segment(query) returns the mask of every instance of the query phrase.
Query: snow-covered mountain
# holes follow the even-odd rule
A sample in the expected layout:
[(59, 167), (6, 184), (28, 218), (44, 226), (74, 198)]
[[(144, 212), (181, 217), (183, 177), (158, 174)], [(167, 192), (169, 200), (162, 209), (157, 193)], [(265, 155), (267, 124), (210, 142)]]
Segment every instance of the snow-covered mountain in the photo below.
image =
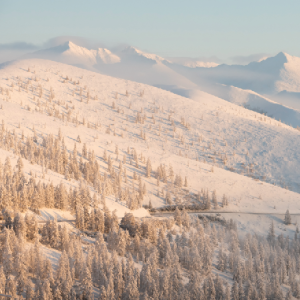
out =
[[(154, 54), (144, 52), (134, 47), (129, 46), (120, 48), (113, 53), (109, 50), (104, 48), (100, 48), (96, 50), (89, 50), (83, 47), (78, 46), (69, 41), (59, 46), (31, 53), (30, 57), (49, 59), (69, 64), (91, 67), (92, 66), (100, 71), (103, 64), (108, 65), (118, 64), (115, 66), (106, 66), (104, 71), (112, 73), (118, 77), (118, 68), (120, 68), (120, 77), (125, 76), (122, 72), (122, 67), (130, 65), (136, 66), (140, 65), (140, 69), (156, 65), (163, 64), (177, 73), (188, 78), (188, 79), (196, 84), (204, 82), (218, 83), (236, 87), (247, 90), (251, 90), (257, 93), (265, 95), (273, 95), (283, 91), (290, 92), (300, 92), (300, 58), (281, 52), (274, 57), (269, 57), (265, 59), (245, 65), (229, 65), (223, 64), (219, 65), (215, 63), (183, 59), (166, 59)], [(130, 69), (127, 73), (133, 73)]]
[[(237, 182), (247, 181), (247, 184), (240, 184), (232, 196), (237, 199), (243, 194), (248, 199), (252, 193), (243, 189), (256, 184), (254, 190), (261, 191), (267, 201), (272, 201), (268, 193), (274, 197), (273, 192), (262, 192), (251, 176), (259, 178), (269, 183), (291, 187), (294, 191), (299, 191), (298, 180), (300, 175), (298, 166), (300, 158), (297, 153), (299, 146), (299, 131), (270, 118), (198, 90), (191, 90), (190, 99), (148, 85), (115, 78), (59, 63), (38, 59), (15, 62), (0, 69), (0, 85), (3, 91), (0, 97), (3, 108), (2, 117), (7, 125), (20, 133), (24, 130), (25, 137), (31, 132), (34, 125), (36, 131), (45, 134), (56, 134), (59, 128), (69, 136), (64, 141), (71, 150), (79, 133), (83, 142), (97, 153), (106, 147), (107, 139), (113, 141), (112, 152), (116, 144), (125, 151), (128, 146), (135, 147), (157, 163), (173, 164), (174, 169), (190, 177), (190, 187), (196, 190), (200, 182), (211, 189), (217, 188), (222, 193), (229, 193), (231, 181), (227, 184), (225, 178), (236, 177)], [(71, 121), (61, 120), (62, 116), (70, 114), (82, 123), (83, 118), (85, 126), (76, 127)], [(152, 119), (153, 106), (160, 107), (159, 120), (154, 123)], [(142, 109), (147, 119), (144, 123), (135, 123), (138, 114)], [(199, 166), (209, 170), (212, 164), (216, 168), (214, 173), (206, 172), (198, 173)], [(116, 136), (106, 134), (106, 128), (116, 132)], [(162, 205), (161, 200), (153, 197), (153, 204)], [(93, 124), (101, 124), (101, 129), (95, 129)], [(277, 188), (272, 185), (263, 184), (273, 190)], [(188, 160), (191, 166), (195, 164), (193, 168), (186, 168)], [(146, 139), (141, 138), (141, 131), (146, 134)], [(168, 120), (169, 116), (174, 121), (174, 126)], [(54, 93), (54, 102), (48, 102)], [(143, 97), (138, 94), (144, 90)], [(19, 122), (22, 129), (18, 130)], [(111, 108), (113, 101), (115, 109)], [(232, 170), (237, 175), (232, 175)]]
[(91, 50), (78, 46), (70, 41), (62, 45), (52, 48), (35, 52), (29, 57), (43, 58), (77, 66), (111, 76), (139, 82), (162, 88), (177, 94), (188, 97), (198, 90), (206, 92), (231, 102), (266, 114), (295, 127), (300, 126), (300, 120), (299, 116), (300, 102), (297, 94), (300, 90), (300, 58), (294, 57), (282, 52), (275, 56), (245, 65), (219, 65), (191, 60), (165, 59), (157, 55), (144, 52), (134, 47), (128, 46), (115, 49), (113, 53), (109, 49), (100, 48), (96, 50)]
[(274, 57), (269, 57), (257, 62), (252, 62), (247, 65), (227, 65), (223, 64), (212, 68), (201, 68), (203, 67), (190, 68), (182, 65), (170, 63), (166, 63), (172, 70), (184, 76), (197, 85), (200, 89), (234, 103), (263, 112), (278, 119), (285, 120), (285, 122), (294, 126), (299, 126), (299, 118), (290, 118), (291, 114), (295, 116), (299, 114), (300, 104), (300, 98), (298, 94), (300, 90), (300, 58), (288, 55), (282, 52)]
[[(280, 256), (283, 262), (297, 261), (300, 190), (299, 182), (300, 174), (300, 131), (262, 114), (237, 105), (245, 102), (248, 94), (253, 96), (247, 101), (270, 102), (254, 92), (219, 84), (221, 95), (232, 94), (226, 101), (196, 88), (187, 90), (189, 98), (146, 84), (109, 76), (62, 63), (43, 59), (27, 59), (0, 65), (0, 176), (1, 223), (6, 226), (1, 233), (0, 242), (3, 252), (0, 270), (1, 282), (8, 296), (22, 293), (31, 300), (42, 291), (42, 299), (75, 299), (84, 295), (85, 299), (99, 298), (114, 299), (114, 286), (120, 283), (125, 287), (122, 298), (130, 299), (149, 298), (143, 289), (143, 284), (151, 283), (149, 295), (154, 299), (160, 298), (152, 291), (156, 285), (163, 296), (167, 286), (156, 283), (155, 278), (181, 284), (179, 298), (173, 291), (169, 299), (188, 299), (195, 276), (205, 280), (204, 284), (197, 278), (197, 294), (193, 288), (190, 299), (205, 299), (201, 287), (215, 281), (218, 295), (223, 295), (221, 275), (226, 282), (226, 299), (230, 298), (229, 284), (234, 286), (238, 294), (237, 273), (228, 261), (234, 265), (236, 257), (246, 262), (238, 266), (236, 270), (244, 270), (265, 280), (269, 287), (261, 294), (269, 299), (279, 299), (270, 287), (275, 273), (257, 271), (247, 266), (262, 262), (259, 252), (263, 252), (267, 267)], [(169, 72), (165, 77), (181, 76), (156, 58), (140, 58), (158, 73)], [(290, 284), (285, 268), (280, 274), (285, 280), (284, 289)], [(161, 213), (176, 207), (175, 213)], [(180, 282), (176, 277), (180, 271)]]
[(172, 68), (188, 77), (195, 82), (200, 82), (203, 80), (227, 85), (249, 90), (262, 94), (274, 95), (282, 91), (296, 92), (300, 92), (300, 58), (281, 52), (273, 57), (269, 57), (258, 62), (252, 62), (247, 65), (229, 65), (223, 64), (213, 68), (197, 68), (195, 69), (185, 68), (174, 65)]
[(37, 51), (33, 53), (26, 55), (26, 57), (35, 58), (48, 59), (68, 64), (81, 66), (89, 68), (97, 64), (113, 64), (119, 62), (120, 58), (107, 49), (103, 48), (99, 48), (96, 50), (89, 50), (83, 47), (79, 46), (69, 41), (61, 45), (51, 48)]

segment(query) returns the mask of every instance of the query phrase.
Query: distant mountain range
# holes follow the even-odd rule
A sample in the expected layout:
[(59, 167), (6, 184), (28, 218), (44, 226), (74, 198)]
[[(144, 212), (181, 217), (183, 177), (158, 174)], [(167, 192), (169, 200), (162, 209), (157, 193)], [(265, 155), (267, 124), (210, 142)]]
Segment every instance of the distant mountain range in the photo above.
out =
[[(113, 51), (103, 48), (99, 48), (95, 50), (88, 50), (69, 41), (61, 45), (51, 48), (37, 51), (27, 55), (26, 58), (39, 58), (52, 60), (72, 65), (115, 77), (131, 80), (152, 85), (186, 97), (193, 97), (195, 90), (201, 90), (226, 100), (267, 114), (282, 120), (287, 119), (286, 110), (300, 110), (300, 58), (281, 52), (274, 56), (256, 62), (252, 62), (247, 65), (230, 65), (186, 59), (166, 59), (155, 54), (147, 53), (130, 46), (123, 47)], [(280, 109), (280, 105), (289, 106)], [(298, 126), (298, 121), (291, 125)]]
[(219, 65), (213, 68), (197, 68), (191, 69), (182, 66), (176, 69), (179, 72), (183, 73), (197, 83), (199, 81), (207, 81), (234, 86), (239, 88), (252, 90), (258, 93), (271, 95), (276, 94), (285, 90), (292, 92), (300, 92), (300, 58), (291, 56), (285, 53), (281, 52), (274, 57), (270, 57), (258, 62), (252, 62), (247, 65), (227, 65), (225, 64)]

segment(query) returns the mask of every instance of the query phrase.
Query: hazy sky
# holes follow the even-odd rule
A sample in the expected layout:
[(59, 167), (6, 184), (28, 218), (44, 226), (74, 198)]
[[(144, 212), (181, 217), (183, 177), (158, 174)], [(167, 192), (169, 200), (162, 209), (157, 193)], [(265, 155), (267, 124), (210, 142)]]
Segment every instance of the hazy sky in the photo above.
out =
[(250, 1), (236, 0), (213, 0), (209, 1), (193, 0), (150, 0), (124, 0), (120, 1), (112, 0), (103, 1), (99, 0), (53, 0), (49, 1), (37, 0), (0, 0), (0, 44), (12, 43), (21, 41), (40, 45), (57, 36), (78, 36), (109, 45), (126, 43), (137, 47), (166, 57), (171, 56), (207, 57), (214, 56), (225, 58), (236, 56), (246, 56), (259, 53), (275, 54), (280, 51), (284, 51), (294, 55), (300, 56), (299, 38), (300, 26), (300, 1), (254, 0)]

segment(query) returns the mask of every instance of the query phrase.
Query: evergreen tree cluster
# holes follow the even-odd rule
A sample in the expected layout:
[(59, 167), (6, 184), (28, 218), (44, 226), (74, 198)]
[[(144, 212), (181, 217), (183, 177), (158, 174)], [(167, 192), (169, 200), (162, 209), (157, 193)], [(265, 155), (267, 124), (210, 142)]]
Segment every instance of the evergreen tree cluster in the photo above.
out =
[[(172, 166), (170, 166), (168, 172), (165, 165), (159, 165), (156, 172), (152, 171), (151, 160), (145, 158), (142, 154), (138, 155), (137, 151), (133, 148), (129, 149), (123, 155), (123, 159), (118, 159), (119, 153), (118, 145), (116, 146), (115, 159), (104, 150), (101, 160), (102, 164), (106, 164), (106, 168), (100, 167), (100, 162), (93, 151), (87, 149), (84, 143), (80, 154), (77, 148), (76, 142), (72, 151), (68, 150), (65, 144), (64, 139), (60, 130), (56, 138), (51, 134), (44, 136), (38, 136), (33, 127), (33, 136), (24, 137), (20, 137), (14, 132), (7, 131), (3, 122), (0, 128), (0, 147), (8, 151), (13, 150), (14, 154), (20, 156), (20, 173), (23, 169), (23, 164), (22, 159), (26, 159), (32, 164), (37, 164), (43, 167), (43, 179), (48, 169), (58, 173), (64, 175), (66, 180), (72, 180), (83, 181), (92, 188), (104, 198), (109, 195), (113, 195), (119, 200), (126, 203), (130, 209), (136, 209), (141, 207), (147, 191), (146, 185), (142, 178), (143, 177), (147, 178), (156, 177), (158, 187), (161, 183), (165, 185), (165, 190), (162, 189), (162, 196), (166, 198), (166, 203), (170, 205), (173, 197), (176, 205), (181, 204), (181, 198), (186, 202), (190, 202), (192, 199), (190, 192), (182, 189), (187, 188), (188, 184), (187, 178), (184, 179), (184, 185), (181, 175), (175, 175)], [(130, 161), (130, 169), (133, 169), (133, 177), (128, 176), (126, 162)], [(11, 168), (0, 170), (6, 177), (6, 171), (12, 172)], [(61, 203), (63, 209), (65, 209), (65, 203)], [(10, 172), (8, 175), (13, 176)], [(161, 196), (160, 192), (157, 196)]]
[[(300, 273), (300, 261), (299, 256), (300, 240), (296, 231), (293, 241), (281, 234), (276, 238), (272, 224), (267, 238), (249, 234), (244, 238), (239, 238), (234, 223), (225, 224), (215, 223), (206, 218), (201, 219), (188, 216), (186, 211), (175, 210), (174, 218), (159, 219), (153, 218), (136, 219), (131, 213), (126, 214), (120, 222), (115, 214), (104, 207), (103, 213), (95, 208), (83, 213), (83, 221), (76, 220), (76, 227), (80, 226), (80, 232), (93, 231), (97, 233), (93, 243), (84, 246), (83, 241), (78, 235), (70, 232), (67, 226), (60, 226), (56, 220), (47, 221), (45, 225), (39, 225), (34, 215), (26, 214), (25, 218), (19, 213), (12, 217), (8, 208), (3, 211), (6, 226), (0, 234), (0, 292), (12, 295), (22, 295), (28, 299), (78, 299), (221, 299), (284, 299), (282, 284), (289, 285), (288, 297), (300, 297), (300, 284), (297, 278)], [(52, 270), (51, 262), (43, 256), (40, 243), (48, 247), (61, 251), (57, 271)], [(223, 279), (222, 273), (233, 280), (233, 284)], [(217, 269), (221, 272), (219, 277), (213, 270), (215, 260)], [(26, 241), (33, 243), (31, 247), (25, 247)], [(142, 269), (137, 268), (137, 264), (142, 264)]]

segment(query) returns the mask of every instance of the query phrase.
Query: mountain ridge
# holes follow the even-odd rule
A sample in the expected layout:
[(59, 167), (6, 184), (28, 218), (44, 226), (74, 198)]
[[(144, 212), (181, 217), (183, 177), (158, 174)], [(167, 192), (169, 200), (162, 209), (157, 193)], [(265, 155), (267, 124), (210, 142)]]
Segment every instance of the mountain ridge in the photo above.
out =
[(37, 58), (54, 60), (60, 62), (76, 65), (82, 65), (86, 64), (90, 67), (100, 63), (106, 64), (119, 62), (120, 58), (109, 50), (105, 48), (99, 48), (95, 50), (89, 50), (86, 48), (77, 45), (70, 41), (68, 41), (62, 44), (51, 48), (40, 50), (24, 56), (24, 58)]
[[(223, 64), (211, 67), (187, 66), (162, 57), (155, 54), (148, 53), (131, 46), (120, 47), (113, 52), (102, 47), (95, 50), (88, 50), (69, 41), (59, 46), (35, 52), (29, 56), (52, 60), (77, 66), (108, 75), (148, 84), (162, 88), (175, 93), (189, 97), (190, 91), (200, 89), (234, 103), (239, 103), (257, 111), (263, 111), (279, 120), (288, 120), (286, 112), (290, 109), (300, 109), (300, 101), (292, 95), (293, 101), (288, 100), (289, 92), (298, 93), (300, 88), (300, 59), (280, 51), (276, 56), (267, 58), (257, 62), (252, 62), (247, 65), (229, 65)], [(252, 91), (261, 96), (254, 96), (255, 101), (247, 100), (243, 103), (234, 96), (240, 94), (239, 88), (245, 91), (243, 93), (247, 99), (253, 99)], [(300, 122), (296, 116), (291, 123), (295, 127), (300, 126)], [(299, 113), (293, 112), (294, 117)], [(285, 90), (288, 93), (280, 93)], [(274, 105), (273, 101), (279, 103)], [(257, 100), (261, 98), (261, 103)], [(282, 105), (282, 109), (277, 109)], [(271, 100), (266, 102), (267, 98)]]

